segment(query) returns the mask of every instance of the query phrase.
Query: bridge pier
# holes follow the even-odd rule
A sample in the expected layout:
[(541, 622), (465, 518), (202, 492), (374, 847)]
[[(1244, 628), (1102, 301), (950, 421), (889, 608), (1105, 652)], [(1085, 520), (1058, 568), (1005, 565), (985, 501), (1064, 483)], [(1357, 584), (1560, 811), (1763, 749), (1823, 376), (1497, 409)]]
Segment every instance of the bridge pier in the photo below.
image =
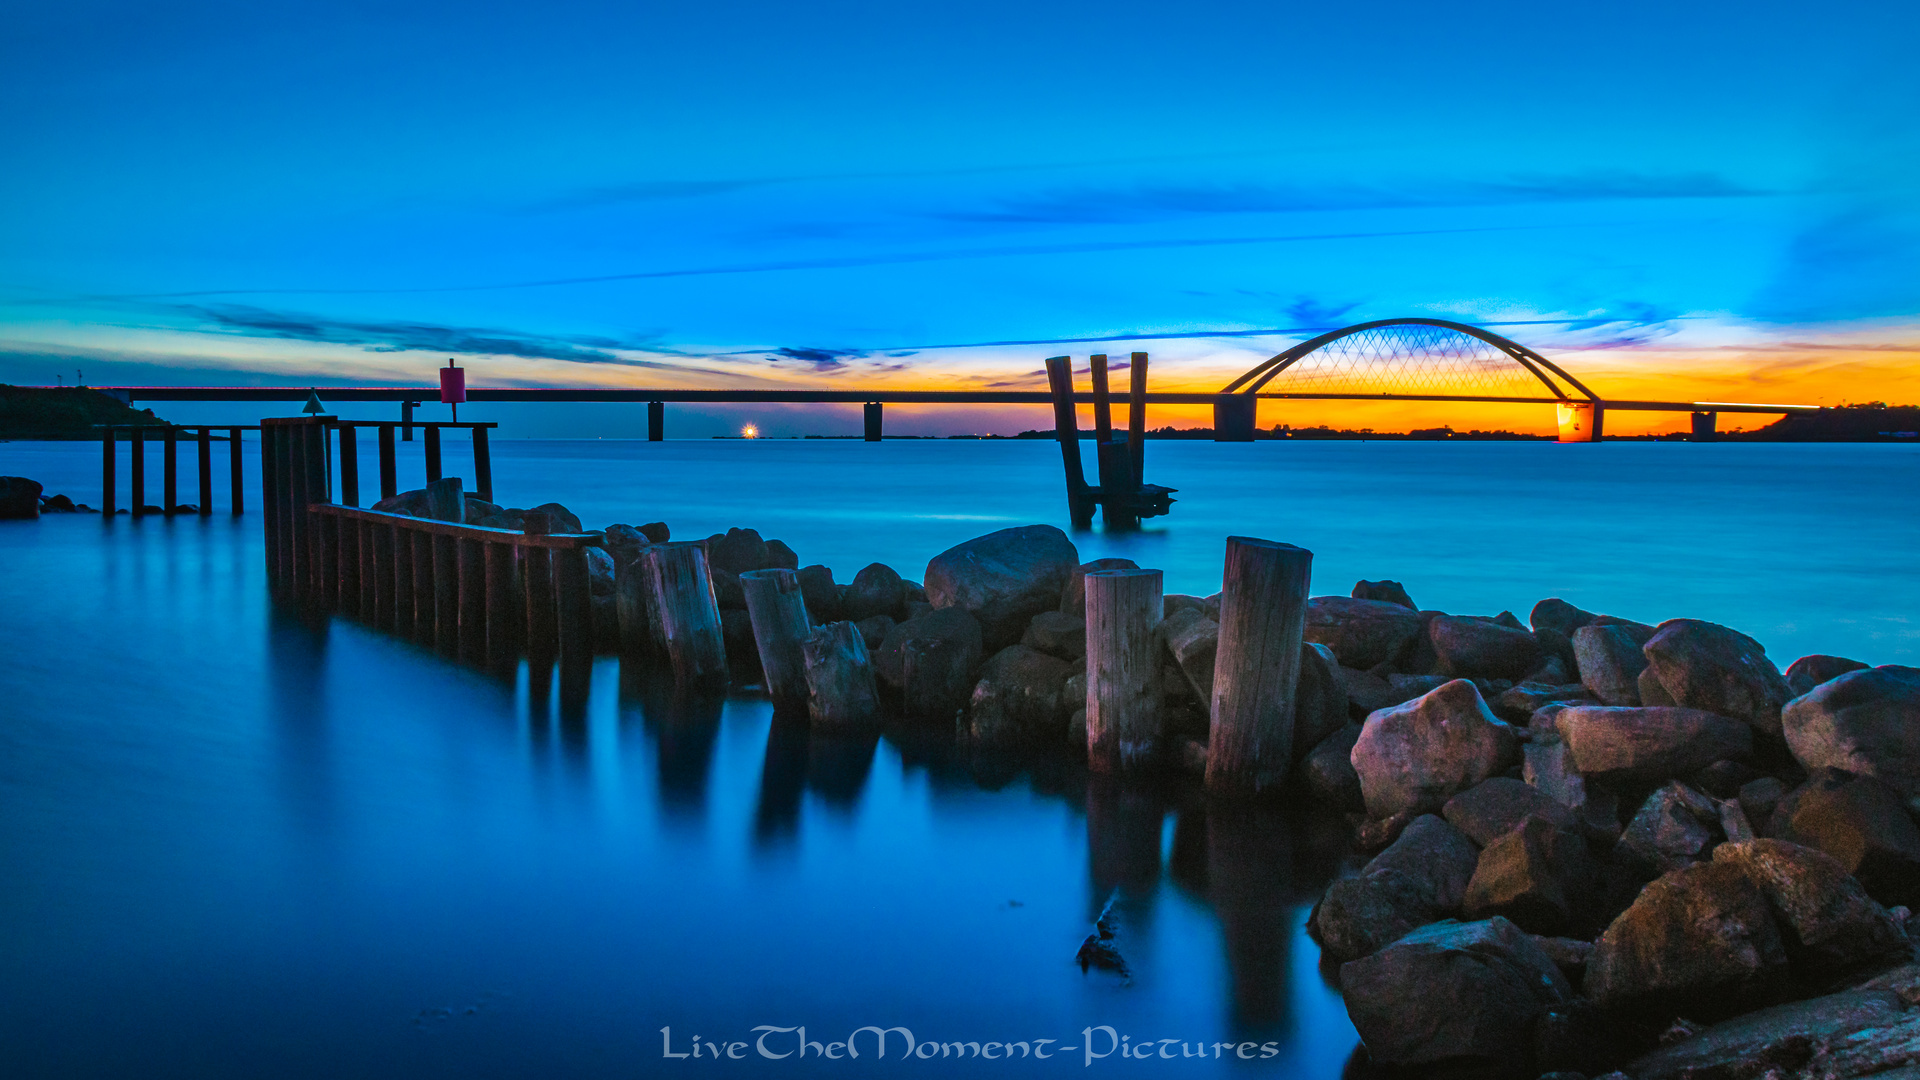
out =
[(650, 401), (647, 406), (648, 428), (648, 441), (663, 441), (664, 435), (664, 403), (660, 401)]
[(883, 425), (883, 404), (878, 402), (869, 402), (864, 404), (864, 441), (871, 442), (878, 442), (882, 441)]
[(1214, 403), (1214, 442), (1253, 442), (1256, 428), (1258, 399), (1250, 393), (1220, 395)]
[(1599, 442), (1602, 437), (1604, 417), (1604, 406), (1595, 402), (1569, 402), (1555, 405), (1558, 424), (1558, 441), (1564, 443)]
[(1717, 440), (1717, 413), (1713, 411), (1696, 411), (1691, 414), (1691, 442), (1711, 442)]

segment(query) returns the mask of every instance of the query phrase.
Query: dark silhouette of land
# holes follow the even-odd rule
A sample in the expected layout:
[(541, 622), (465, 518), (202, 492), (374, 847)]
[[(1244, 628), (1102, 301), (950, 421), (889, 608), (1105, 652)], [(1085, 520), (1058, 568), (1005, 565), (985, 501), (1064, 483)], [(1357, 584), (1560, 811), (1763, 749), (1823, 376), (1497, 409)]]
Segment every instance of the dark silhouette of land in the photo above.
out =
[(0, 439), (25, 440), (58, 440), (99, 439), (101, 435), (94, 425), (147, 426), (165, 427), (168, 422), (155, 416), (151, 409), (136, 410), (108, 394), (86, 387), (24, 387), (0, 384)]

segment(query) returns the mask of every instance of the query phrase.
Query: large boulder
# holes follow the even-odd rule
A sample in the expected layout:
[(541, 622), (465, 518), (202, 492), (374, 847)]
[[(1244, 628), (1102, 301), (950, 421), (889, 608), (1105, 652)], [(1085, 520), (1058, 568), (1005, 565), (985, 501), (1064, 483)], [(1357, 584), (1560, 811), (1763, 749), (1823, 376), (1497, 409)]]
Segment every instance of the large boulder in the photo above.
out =
[(1569, 808), (1528, 783), (1508, 777), (1495, 776), (1449, 799), (1441, 810), (1445, 819), (1477, 845), (1486, 846), (1531, 818), (1538, 818), (1562, 828), (1576, 828), (1577, 820)]
[(1482, 849), (1463, 901), (1463, 913), (1470, 919), (1504, 916), (1529, 933), (1555, 935), (1577, 929), (1587, 922), (1600, 875), (1585, 839), (1569, 825), (1542, 816), (1527, 817)]
[(1920, 905), (1920, 831), (1898, 791), (1873, 777), (1855, 776), (1837, 769), (1823, 769), (1811, 776), (1806, 783), (1781, 798), (1771, 818), (1770, 836), (1819, 849), (1834, 857), (1846, 871), (1856, 877), (1872, 896), (1886, 904)]
[(0, 476), (0, 518), (7, 519), (37, 518), (40, 513), (40, 498), (45, 488), (38, 482), (24, 477)]
[[(372, 505), (371, 510), (428, 519), (467, 523), (466, 504), (462, 490), (462, 480), (457, 477), (447, 477), (421, 488), (400, 492), (377, 501)], [(560, 528), (553, 528), (552, 532), (561, 532)]]
[(1791, 663), (1784, 673), (1791, 694), (1796, 697), (1806, 694), (1817, 686), (1850, 672), (1866, 669), (1870, 666), (1862, 662), (1840, 657), (1820, 654), (1811, 654), (1800, 658)]
[(1449, 920), (1416, 930), (1372, 955), (1341, 965), (1340, 982), (1349, 1015), (1375, 1065), (1426, 1070), (1457, 1069), (1479, 1075), (1530, 1077), (1536, 1075), (1534, 1052), (1536, 1029), (1548, 1011), (1572, 1004), (1574, 988), (1538, 944), (1508, 920), (1499, 918), (1463, 924)]
[(963, 732), (976, 746), (1000, 746), (1063, 741), (1073, 707), (1063, 708), (1063, 689), (1073, 668), (1067, 662), (1023, 645), (1014, 645), (1000, 651), (987, 661), (973, 693)]
[(1463, 616), (1438, 615), (1428, 623), (1428, 634), (1436, 655), (1438, 672), (1457, 677), (1480, 677), (1514, 680), (1522, 679), (1537, 668), (1543, 658), (1539, 644), (1531, 632), (1503, 625), (1490, 619)]
[(1650, 794), (1621, 835), (1615, 852), (1636, 862), (1649, 877), (1705, 861), (1714, 845), (1724, 839), (1724, 828), (1719, 806), (1710, 797), (1676, 780)]
[(1637, 681), (1640, 672), (1648, 666), (1648, 661), (1628, 628), (1617, 624), (1582, 626), (1571, 635), (1580, 680), (1597, 699), (1608, 705), (1631, 706), (1640, 704)]
[(755, 570), (776, 568), (767, 544), (754, 529), (731, 528), (724, 534), (715, 534), (706, 540), (709, 568), (724, 570), (736, 575)]
[(1766, 896), (1736, 864), (1710, 862), (1671, 871), (1650, 884), (1599, 938), (1589, 959), (1582, 989), (1605, 1009), (1637, 1012), (1662, 1020), (1683, 1014), (1692, 1019), (1714, 1020), (1777, 1001), (1788, 991), (1788, 957)]
[(1346, 725), (1349, 719), (1347, 697), (1339, 666), (1331, 650), (1325, 646), (1305, 641), (1302, 646), (1300, 671), (1296, 687), (1292, 759), (1299, 761), (1330, 734)]
[(1310, 916), (1310, 928), (1328, 956), (1341, 961), (1367, 956), (1421, 926), (1458, 914), (1478, 855), (1467, 838), (1432, 814), (1414, 817), (1398, 838), (1364, 867), (1358, 876), (1334, 881)]
[(1393, 602), (1330, 596), (1320, 596), (1309, 599), (1306, 613), (1305, 640), (1329, 646), (1344, 667), (1367, 669), (1398, 657), (1422, 631), (1424, 621), (1419, 613)]
[(841, 597), (843, 608), (848, 618), (857, 621), (879, 615), (897, 617), (904, 611), (906, 588), (899, 574), (885, 564), (871, 563), (858, 572)]
[(1568, 809), (1589, 837), (1610, 839), (1619, 833), (1617, 800), (1611, 789), (1597, 784), (1592, 785), (1573, 767), (1570, 752), (1562, 739), (1542, 737), (1531, 740), (1523, 747), (1523, 778), (1525, 783)]
[(1511, 723), (1526, 724), (1539, 709), (1552, 704), (1592, 704), (1597, 703), (1581, 682), (1554, 684), (1537, 682), (1522, 682), (1500, 693), (1490, 704), (1495, 714)]
[(813, 564), (800, 569), (796, 573), (805, 606), (813, 623), (821, 625), (842, 619), (841, 589), (834, 579), (830, 568), (821, 564)]
[(1744, 720), (1763, 732), (1777, 736), (1781, 731), (1781, 709), (1791, 697), (1787, 682), (1758, 642), (1729, 628), (1701, 620), (1677, 619), (1662, 623), (1642, 651), (1674, 703)]
[(1387, 602), (1397, 604), (1412, 610), (1419, 610), (1401, 583), (1393, 580), (1374, 581), (1360, 580), (1354, 587), (1351, 593), (1352, 598)]
[(1840, 674), (1790, 702), (1782, 712), (1783, 733), (1794, 757), (1810, 771), (1831, 767), (1878, 778), (1909, 797), (1920, 795), (1920, 668), (1890, 665)]
[(1509, 766), (1517, 756), (1517, 740), (1511, 728), (1493, 716), (1471, 681), (1453, 680), (1407, 703), (1378, 711), (1368, 717), (1350, 758), (1359, 777), (1368, 816), (1382, 820), (1400, 813), (1439, 810), (1452, 795), (1478, 784)]
[(1604, 782), (1650, 785), (1690, 774), (1723, 759), (1746, 757), (1752, 750), (1752, 731), (1742, 722), (1695, 709), (1673, 707), (1647, 708), (1600, 706), (1573, 706), (1562, 709), (1555, 715), (1554, 726), (1569, 748), (1574, 766), (1584, 776)]
[(1814, 985), (1907, 961), (1913, 947), (1889, 913), (1834, 858), (1819, 850), (1773, 839), (1755, 840), (1724, 844), (1714, 850), (1713, 861), (1737, 866), (1765, 895), (1776, 917), (1790, 931), (1783, 940), (1796, 975)]
[(1036, 615), (1030, 623), (1022, 639), (1022, 644), (1070, 662), (1086, 656), (1086, 632), (1084, 619), (1058, 611), (1047, 611)]
[(612, 597), (615, 587), (615, 564), (612, 556), (606, 551), (599, 548), (591, 547), (586, 549), (588, 568), (590, 595), (597, 597)]
[(1002, 530), (964, 542), (934, 557), (927, 566), (924, 586), (929, 601), (935, 609), (959, 608), (979, 621), (987, 649), (996, 651), (1018, 641), (1035, 614), (1060, 607), (1064, 591), (1080, 564), (1077, 552), (1065, 533), (1053, 526), (1034, 525)]
[[(1084, 580), (1087, 573), (1099, 570), (1120, 569), (1139, 569), (1138, 564), (1130, 559), (1107, 557), (1093, 560), (1075, 567), (1069, 576), (1061, 594), (1059, 610), (1064, 613), (1085, 619), (1085, 591)], [(1166, 610), (1164, 614), (1171, 614), (1171, 610)]]
[(651, 541), (634, 526), (626, 524), (611, 524), (603, 532), (603, 544), (613, 559), (618, 569), (633, 565), (645, 549), (651, 545)]
[(1592, 623), (1597, 617), (1594, 613), (1586, 611), (1558, 598), (1548, 598), (1538, 602), (1530, 612), (1529, 624), (1534, 630), (1551, 629), (1570, 638), (1578, 629)]
[(529, 512), (544, 513), (548, 515), (551, 534), (581, 534), (585, 531), (579, 518), (563, 505), (556, 502), (549, 502), (532, 507)]

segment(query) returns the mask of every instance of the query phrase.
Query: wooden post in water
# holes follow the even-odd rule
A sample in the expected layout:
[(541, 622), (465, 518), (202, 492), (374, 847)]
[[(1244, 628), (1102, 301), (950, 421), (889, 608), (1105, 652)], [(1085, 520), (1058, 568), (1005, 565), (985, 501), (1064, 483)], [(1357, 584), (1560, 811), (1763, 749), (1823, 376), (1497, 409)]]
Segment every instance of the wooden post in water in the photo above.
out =
[(363, 522), (353, 519), (327, 515), (336, 545), (336, 554), (338, 585), (337, 599), (340, 611), (358, 617), (363, 613), (362, 600), (363, 591), (361, 534)]
[(852, 622), (838, 621), (812, 629), (802, 644), (808, 694), (808, 713), (815, 733), (849, 733), (869, 730), (878, 725), (879, 706), (870, 659), (860, 631)]
[(102, 445), (102, 492), (101, 501), (103, 518), (111, 519), (117, 512), (116, 500), (117, 496), (117, 429), (110, 427), (105, 429)]
[(162, 509), (166, 514), (171, 515), (178, 503), (178, 468), (177, 455), (178, 429), (170, 425), (165, 430), (163, 437), (163, 488)]
[(371, 606), (371, 621), (377, 628), (391, 632), (395, 630), (395, 556), (393, 527), (387, 523), (368, 522), (368, 530), (372, 551), (372, 580), (373, 598)]
[(377, 596), (377, 585), (378, 579), (376, 543), (377, 526), (371, 521), (360, 520), (354, 522), (355, 542), (359, 568), (360, 586), (358, 601), (358, 612), (361, 619), (372, 623), (376, 620), (378, 607)]
[(442, 479), (441, 428), (434, 424), (423, 425), (425, 429), (425, 457), (426, 479), (429, 484)]
[[(549, 672), (554, 662), (558, 635), (551, 548), (528, 546), (523, 549), (524, 593), (527, 619), (526, 648), (530, 669), (536, 672)], [(542, 675), (535, 683), (544, 680)]]
[(663, 642), (678, 685), (684, 688), (724, 688), (729, 676), (721, 623), (710, 582), (706, 552), (702, 542), (669, 542), (650, 545), (642, 555), (647, 574), (650, 604), (657, 627), (657, 639)]
[(486, 572), (484, 547), (488, 546), (478, 539), (460, 538), (458, 542), (459, 646), (462, 657), (474, 663), (485, 658), (486, 634)]
[(1078, 529), (1092, 525), (1093, 504), (1087, 497), (1085, 480), (1080, 453), (1070, 357), (1049, 357), (1045, 362), (1053, 399), (1057, 439), (1061, 448), (1072, 524)]
[(868, 402), (863, 405), (864, 435), (864, 441), (871, 442), (882, 442), (883, 428), (883, 404), (878, 402)]
[(392, 590), (391, 597), (392, 623), (388, 628), (395, 634), (407, 637), (414, 636), (413, 573), (413, 559), (412, 530), (390, 525), (384, 527), (388, 534), (386, 542), (389, 548), (392, 573), (389, 582)]
[(1086, 597), (1087, 688), (1086, 715), (1089, 768), (1096, 772), (1115, 773), (1147, 766), (1160, 754), (1162, 731), (1158, 678), (1162, 654), (1157, 630), (1163, 615), (1163, 576), (1160, 570), (1142, 569), (1093, 570), (1085, 575)]
[(588, 557), (585, 547), (569, 547), (552, 549), (563, 699), (572, 696), (569, 691), (571, 682), (590, 672), (593, 652), (592, 608)]
[(244, 474), (242, 453), (243, 449), (242, 433), (240, 427), (229, 428), (229, 459), (231, 512), (233, 516), (241, 516), (244, 511)]
[(309, 511), (310, 504), (330, 501), (330, 486), (328, 480), (328, 423), (333, 417), (312, 417), (301, 429), (306, 441), (306, 496), (296, 509), (309, 530), (310, 589), (330, 607), (337, 601), (338, 583), (330, 553), (333, 545), (333, 527), (337, 520), (330, 516), (316, 518)]
[(435, 622), (434, 645), (439, 651), (449, 654), (457, 652), (459, 644), (460, 618), (460, 593), (459, 542), (454, 536), (434, 534), (432, 540), (434, 551), (434, 576)]
[(130, 512), (133, 517), (144, 516), (145, 496), (144, 428), (137, 425), (130, 428)]
[(402, 402), (401, 441), (413, 441), (413, 413), (416, 403), (411, 401)]
[(1227, 538), (1212, 700), (1206, 786), (1217, 792), (1255, 793), (1280, 787), (1290, 769), (1299, 670), (1313, 553), (1292, 545), (1245, 537)]
[[(1104, 448), (1112, 439), (1110, 389), (1107, 364), (1108, 357), (1104, 354), (1095, 354), (1090, 357), (1090, 375), (1092, 387), (1096, 448)], [(1099, 474), (1099, 483), (1104, 487), (1110, 482), (1103, 465)]]
[(211, 500), (212, 479), (211, 458), (211, 442), (210, 429), (202, 426), (198, 429), (197, 446), (197, 470), (199, 514), (206, 517), (212, 513)]
[(475, 472), (475, 488), (481, 499), (490, 502), (494, 501), (488, 428), (476, 427), (472, 431), (472, 448)]
[(301, 511), (309, 499), (306, 460), (308, 446), (304, 428), (291, 423), (282, 432), (287, 447), (286, 490), (282, 493), (283, 515), (286, 525), (285, 536), (290, 537), (288, 560), (290, 564), (286, 584), (289, 596), (305, 599), (311, 578), (311, 539), (307, 515)]
[(435, 555), (432, 534), (406, 528), (402, 532), (412, 549), (412, 606), (414, 618), (411, 636), (425, 644), (431, 644), (435, 641), (438, 609), (434, 587)]
[(615, 606), (620, 652), (623, 657), (661, 657), (665, 655), (665, 642), (657, 638), (658, 621), (652, 614), (650, 574), (643, 548), (630, 562), (622, 562), (620, 555), (610, 552), (615, 557)]
[(1131, 356), (1130, 377), (1128, 448), (1132, 467), (1132, 485), (1136, 490), (1144, 485), (1144, 437), (1145, 433), (1148, 356), (1147, 352), (1132, 352)]
[(488, 665), (496, 669), (503, 668), (514, 658), (521, 635), (515, 631), (514, 617), (520, 607), (512, 602), (514, 547), (505, 543), (485, 543), (484, 548), (485, 595), (484, 600), (485, 638), (485, 658)]
[(382, 423), (379, 427), (378, 448), (381, 498), (385, 499), (397, 494), (397, 472), (394, 425)]
[(341, 504), (355, 506), (360, 505), (357, 428), (351, 425), (342, 425), (339, 432), (339, 459)]
[(260, 437), (262, 504), (266, 545), (267, 578), (271, 593), (278, 594), (280, 587), (282, 533), (280, 520), (277, 512), (278, 502), (279, 476), (275, 459), (275, 445), (279, 432), (279, 428), (262, 423)]
[(796, 711), (807, 706), (808, 687), (803, 644), (812, 629), (796, 573), (785, 569), (767, 569), (744, 572), (740, 576), (767, 690), (777, 712)]

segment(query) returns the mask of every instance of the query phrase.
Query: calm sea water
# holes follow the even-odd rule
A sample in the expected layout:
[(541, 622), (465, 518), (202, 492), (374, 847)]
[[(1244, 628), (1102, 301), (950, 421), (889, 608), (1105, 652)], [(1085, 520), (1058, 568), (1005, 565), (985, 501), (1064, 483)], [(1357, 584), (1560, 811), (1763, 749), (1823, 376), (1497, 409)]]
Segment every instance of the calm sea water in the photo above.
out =
[[(1092, 1061), (1092, 1069), (1337, 1076), (1357, 1040), (1301, 929), (1309, 906), (1348, 857), (1339, 825), (1300, 811), (1254, 817), (1210, 807), (1184, 785), (1106, 789), (1062, 763), (966, 760), (935, 741), (811, 742), (751, 698), (679, 706), (601, 661), (585, 715), (560, 717), (525, 692), (343, 620), (316, 621), (272, 608), (264, 596), (259, 516), (231, 517), (204, 519), (0, 521), (0, 1070), (9, 1076), (654, 1076), (1085, 1071), (1086, 1029), (1106, 1026), (1173, 1059)], [(1174, 514), (1138, 533), (1077, 536), (1083, 557), (1118, 554), (1167, 571), (1170, 590), (1214, 591), (1224, 536), (1243, 532), (1312, 548), (1318, 590), (1345, 593), (1357, 577), (1397, 577), (1424, 607), (1521, 614), (1544, 595), (1647, 621), (1682, 615), (1716, 619), (1756, 636), (1782, 664), (1807, 651), (1916, 663), (1920, 578), (1912, 563), (1920, 450), (1883, 446), (1152, 443), (1148, 479), (1181, 488)], [(1030, 442), (501, 442), (494, 449), (498, 494), (513, 505), (562, 500), (590, 525), (665, 520), (685, 538), (752, 525), (846, 578), (876, 559), (918, 579), (927, 558), (960, 539), (1017, 523), (1066, 523), (1055, 448)], [(793, 1049), (801, 1027), (826, 1050), (863, 1025), (907, 1027), (922, 1042), (1053, 1041), (1048, 1061), (924, 1060), (874, 1059), (870, 1033), (857, 1060), (759, 1056)], [(98, 447), (0, 443), (0, 470), (98, 504)], [(1073, 953), (1110, 897), (1132, 978), (1079, 971)], [(663, 1057), (663, 1026), (676, 1054), (713, 1041), (744, 1044), (740, 1061)], [(415, 443), (402, 461), (403, 483), (421, 476)]]

